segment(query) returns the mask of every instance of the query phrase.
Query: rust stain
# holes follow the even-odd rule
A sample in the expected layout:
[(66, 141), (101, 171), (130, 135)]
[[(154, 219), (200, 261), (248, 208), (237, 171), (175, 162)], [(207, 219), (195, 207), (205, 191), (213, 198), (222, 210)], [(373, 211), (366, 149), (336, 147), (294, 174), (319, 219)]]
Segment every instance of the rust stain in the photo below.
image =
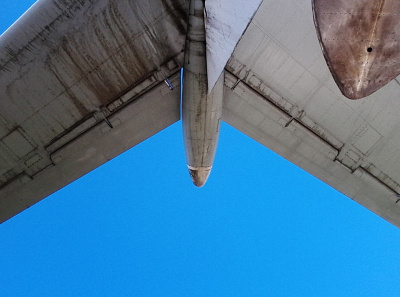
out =
[(341, 92), (350, 99), (358, 99), (368, 96), (385, 85), (400, 73), (400, 1), (394, 0), (357, 0), (351, 1), (313, 0), (314, 22), (317, 30), (317, 34), (328, 66)]

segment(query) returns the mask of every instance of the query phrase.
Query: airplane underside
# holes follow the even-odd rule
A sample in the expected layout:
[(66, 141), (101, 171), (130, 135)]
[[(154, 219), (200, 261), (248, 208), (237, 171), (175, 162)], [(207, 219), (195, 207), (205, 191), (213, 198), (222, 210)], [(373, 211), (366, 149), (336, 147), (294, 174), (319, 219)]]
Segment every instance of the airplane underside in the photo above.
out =
[[(368, 0), (348, 1), (313, 0), (312, 4), (315, 27), (326, 62), (336, 83), (343, 95), (350, 99), (358, 99), (366, 97), (381, 88), (400, 74), (400, 31), (398, 14), (394, 13), (400, 11), (400, 1), (372, 1)], [(194, 184), (199, 187), (204, 185), (210, 173), (215, 156), (219, 134), (219, 126), (222, 116), (223, 86), (224, 72), (210, 91), (208, 87), (207, 62), (207, 45), (205, 19), (205, 0), (191, 0), (190, 4), (185, 54), (182, 102), (182, 111), (185, 149), (189, 172)]]
[(184, 137), (184, 141), (187, 163), (190, 175), (194, 184), (199, 187), (203, 186), (209, 176), (213, 163), (217, 146), (222, 115), (223, 91), (223, 83), (224, 79), (223, 72), (212, 90), (208, 90), (205, 19), (204, 12), (205, 10), (204, 1), (198, 0), (191, 0), (189, 10), (188, 29), (186, 41), (184, 65), (183, 90), (182, 99), (182, 118)]
[[(397, 20), (400, 8), (396, 1), (252, 0), (215, 0), (178, 0), (120, 1), (114, 0), (82, 1), (40, 0), (0, 37), (0, 177), (0, 222), (6, 220), (172, 124), (182, 119), (185, 148), (189, 172), (195, 185), (202, 186), (207, 179), (213, 164), (221, 120), (227, 123), (394, 224), (400, 226), (399, 122), (398, 118), (400, 86), (397, 79), (399, 54)], [(267, 179), (275, 175), (269, 168), (257, 168), (264, 171)], [(180, 72), (184, 67), (183, 90), (180, 94)], [(369, 95), (365, 100), (348, 100), (345, 96), (353, 99)]]

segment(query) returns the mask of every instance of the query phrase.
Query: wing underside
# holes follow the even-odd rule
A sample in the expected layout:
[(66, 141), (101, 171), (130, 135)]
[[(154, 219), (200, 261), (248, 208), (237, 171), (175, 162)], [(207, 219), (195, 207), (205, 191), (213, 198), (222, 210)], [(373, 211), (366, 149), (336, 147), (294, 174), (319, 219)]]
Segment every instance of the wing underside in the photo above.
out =
[[(340, 93), (325, 63), (323, 55), (320, 49), (312, 18), (311, 1), (280, 1), (264, 0), (225, 68), (225, 96), (223, 119), (230, 124), (282, 156), (394, 224), (400, 227), (400, 173), (399, 134), (400, 124), (396, 110), (400, 110), (400, 87), (397, 79), (367, 98), (356, 101), (349, 100)], [(259, 168), (269, 174), (268, 169)]]
[[(2, 222), (178, 120), (180, 116), (180, 70), (182, 66), (187, 20), (187, 1), (95, 1), (57, 1), (40, 0), (0, 37), (0, 221)], [(168, 77), (173, 89), (164, 82)]]
[[(0, 38), (0, 222), (7, 219), (178, 120), (180, 116), (179, 95), (179, 70), (182, 66), (187, 24), (187, 1), (127, 1), (101, 0), (94, 4), (89, 1), (55, 1), (41, 0)], [(225, 67), (225, 78), (223, 120), (394, 224), (400, 227), (400, 173), (399, 134), (400, 124), (396, 110), (400, 110), (400, 87), (397, 79), (364, 100), (350, 101), (341, 94), (329, 72), (319, 45), (314, 26), (310, 1), (282, 1), (264, 0), (242, 36), (230, 37), (235, 28), (236, 13), (227, 12), (228, 17), (216, 18), (211, 7), (208, 20), (213, 36), (224, 36), (211, 41), (218, 47), (208, 49), (212, 57), (209, 69), (219, 69), (218, 56), (225, 40), (235, 43), (240, 39)], [(167, 77), (172, 84), (173, 91), (164, 81)], [(215, 70), (211, 77), (219, 77), (219, 71)], [(259, 168), (269, 175), (268, 168)], [(254, 9), (259, 6), (255, 0)]]

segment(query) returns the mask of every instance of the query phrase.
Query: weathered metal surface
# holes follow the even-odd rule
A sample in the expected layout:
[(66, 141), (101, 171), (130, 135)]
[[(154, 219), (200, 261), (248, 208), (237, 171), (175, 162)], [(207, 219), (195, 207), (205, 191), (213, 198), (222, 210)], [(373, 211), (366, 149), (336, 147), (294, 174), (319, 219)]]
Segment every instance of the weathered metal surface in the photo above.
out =
[[(400, 87), (396, 81), (389, 82), (386, 87), (370, 96), (369, 100), (347, 100), (339, 92), (325, 63), (315, 32), (310, 0), (264, 0), (240, 41), (226, 67), (224, 111), (224, 119), (258, 141), (396, 225), (400, 226), (400, 201), (396, 194), (400, 192), (400, 137), (399, 133)], [(85, 30), (85, 24), (73, 19), (74, 5), (82, 5), (83, 1), (69, 1), (70, 7), (65, 14), (51, 3), (62, 5), (65, 1), (42, 1), (38, 4), (48, 3), (50, 8), (44, 13), (35, 10), (25, 16), (19, 24), (0, 38), (0, 64), (10, 60), (8, 72), (0, 74), (1, 97), (0, 104), (0, 199), (0, 220), (4, 220), (24, 209), (121, 152), (156, 132), (179, 118), (178, 84), (176, 76), (168, 77), (183, 64), (179, 54), (124, 90), (106, 105), (83, 105), (95, 110), (86, 117), (82, 116), (63, 87), (53, 82), (42, 68), (43, 62), (58, 43), (52, 36), (79, 37), (79, 30)], [(106, 72), (108, 60), (123, 67), (122, 55), (116, 52), (91, 70), (94, 76)], [(113, 10), (101, 8), (103, 4), (116, 1), (97, 1), (91, 18), (103, 18), (104, 23)], [(169, 33), (167, 40), (176, 40), (176, 44), (184, 45), (185, 34), (176, 29), (163, 31)], [(138, 38), (153, 38), (146, 34), (150, 23), (143, 23), (144, 32), (128, 36), (134, 44)], [(11, 96), (4, 91), (5, 85), (19, 75), (22, 82), (7, 89)], [(83, 78), (69, 85), (75, 94), (85, 98), (86, 94), (80, 95), (78, 87)], [(170, 13), (157, 19), (169, 25)], [(163, 81), (167, 76), (174, 87), (172, 91)], [(62, 25), (71, 16), (74, 26)], [(267, 176), (271, 176), (270, 168), (260, 168)], [(113, 40), (112, 34), (107, 34), (105, 41)], [(184, 8), (187, 1), (181, 1), (179, 5)], [(9, 147), (20, 147), (14, 153)], [(85, 38), (97, 38), (89, 33)], [(308, 189), (309, 195), (313, 195), (312, 189)], [(81, 13), (82, 18), (89, 14)]]
[[(400, 108), (400, 90), (399, 79), (392, 80), (383, 88), (369, 96), (367, 100), (349, 100), (342, 95), (335, 83), (323, 57), (313, 22), (311, 1), (307, 0), (264, 0), (240, 41), (226, 67), (227, 71), (225, 85), (223, 119), (282, 156), (384, 218), (393, 224), (400, 227), (400, 200), (397, 195), (400, 191), (400, 133), (400, 121), (398, 115)], [(265, 176), (271, 176), (271, 169), (267, 166), (256, 169), (265, 172)], [(307, 195), (312, 196), (316, 193), (309, 187)], [(318, 197), (318, 199), (329, 199), (329, 197)]]
[[(299, 120), (292, 117), (290, 113), (285, 112), (260, 94), (258, 90), (254, 89), (247, 84), (247, 80), (241, 82), (232, 90), (234, 85), (238, 78), (230, 74), (226, 77), (225, 99), (223, 113), (223, 120), (254, 139), (315, 176), (339, 190), (395, 225), (400, 226), (400, 208), (398, 204), (399, 200), (393, 187), (388, 183), (384, 183), (368, 169), (359, 166), (353, 171), (341, 162), (341, 158), (336, 157), (339, 152), (332, 144), (320, 137)], [(262, 124), (258, 125), (254, 124), (256, 112), (262, 117)], [(265, 171), (266, 175), (271, 174), (266, 167), (257, 169)], [(313, 189), (308, 188), (308, 195), (313, 196)]]
[(228, 60), (231, 56), (235, 47), (239, 41), (253, 16), (256, 12), (262, 0), (235, 0), (234, 3), (230, 0), (213, 0), (205, 2), (206, 10), (206, 29), (207, 51), (207, 63), (208, 85), (208, 90), (211, 91), (216, 83)]
[(138, 84), (163, 65), (176, 58), (175, 68), (181, 66), (183, 61), (177, 58), (184, 49), (187, 15), (185, 1), (113, 1), (104, 0), (93, 3), (87, 1), (40, 1), (0, 38), (0, 113), (2, 120), (0, 124), (0, 139), (9, 133), (16, 127), (20, 126), (40, 144), (45, 145), (70, 128), (76, 123), (110, 103), (131, 88)]
[(182, 100), (182, 114), (184, 138), (185, 149), (187, 162), (190, 175), (195, 185), (199, 187), (203, 186), (207, 179), (212, 168), (219, 136), (219, 129), (222, 111), (223, 89), (223, 76), (221, 75), (219, 81), (212, 90), (208, 92), (207, 68), (206, 57), (206, 42), (204, 16), (204, 0), (192, 0), (190, 4), (188, 30), (185, 51), (184, 78)]
[[(51, 165), (31, 176), (24, 173), (18, 175), (0, 188), (0, 224), (10, 218), (87, 173), (148, 138), (180, 119), (180, 72), (170, 77), (171, 83), (176, 87), (171, 91), (164, 82), (160, 82), (150, 90), (140, 96), (134, 101), (117, 110), (107, 118), (112, 127), (104, 121), (100, 122), (81, 132), (79, 136), (71, 139), (66, 135), (67, 141), (60, 139), (61, 145), (57, 142), (55, 150), (48, 153), (51, 160)], [(131, 170), (142, 170), (140, 169), (133, 166)]]
[(315, 25), (320, 43), (328, 66), (341, 92), (350, 99), (358, 99), (369, 95), (376, 91), (400, 74), (400, 1), (394, 0), (313, 0), (313, 8)]
[[(182, 67), (187, 25), (187, 3), (183, 0), (118, 1), (114, 0), (82, 1), (40, 0), (0, 37), (0, 192), (2, 219), (24, 209), (75, 179), (105, 162), (108, 158), (102, 158), (100, 162), (87, 162), (87, 166), (73, 163), (64, 167), (52, 158), (54, 152), (67, 143), (80, 143), (70, 150), (82, 151), (81, 145), (91, 145), (73, 141), (94, 127), (108, 122), (116, 112), (121, 111), (140, 96), (162, 83), (162, 96), (171, 91), (163, 80), (176, 73)], [(147, 112), (140, 117), (142, 124), (135, 122), (136, 127), (130, 127), (133, 135), (126, 138), (129, 145), (135, 145), (144, 135), (149, 136), (179, 119), (179, 112), (166, 108), (164, 113), (159, 111), (156, 101), (148, 99)], [(129, 148), (125, 144), (116, 149), (113, 143), (95, 142), (111, 156), (113, 151), (120, 153)], [(57, 181), (42, 189), (37, 188), (44, 185), (42, 178), (47, 175), (48, 180), (54, 180), (46, 169), (50, 167), (56, 167), (52, 171)], [(174, 94), (174, 105), (179, 99), (179, 87)], [(4, 196), (22, 200), (13, 206), (13, 201)]]

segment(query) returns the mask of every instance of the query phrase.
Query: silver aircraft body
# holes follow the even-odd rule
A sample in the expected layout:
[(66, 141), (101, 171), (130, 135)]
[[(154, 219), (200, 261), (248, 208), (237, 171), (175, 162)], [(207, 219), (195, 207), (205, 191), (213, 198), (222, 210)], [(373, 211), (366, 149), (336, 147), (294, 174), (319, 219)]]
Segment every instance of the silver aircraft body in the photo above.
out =
[(400, 84), (397, 78), (364, 99), (353, 101), (344, 97), (336, 85), (323, 56), (314, 25), (311, 1), (236, 0), (234, 5), (229, 0), (199, 1), (170, 0), (128, 1), (107, 0), (91, 1), (40, 0), (0, 37), (0, 221), (3, 222), (85, 174), (172, 124), (180, 120), (180, 69), (184, 68), (182, 103), (183, 130), (188, 169), (195, 185), (202, 186), (210, 173), (217, 148), (220, 122), (223, 120), (395, 225), (400, 227), (400, 136), (399, 132)]

